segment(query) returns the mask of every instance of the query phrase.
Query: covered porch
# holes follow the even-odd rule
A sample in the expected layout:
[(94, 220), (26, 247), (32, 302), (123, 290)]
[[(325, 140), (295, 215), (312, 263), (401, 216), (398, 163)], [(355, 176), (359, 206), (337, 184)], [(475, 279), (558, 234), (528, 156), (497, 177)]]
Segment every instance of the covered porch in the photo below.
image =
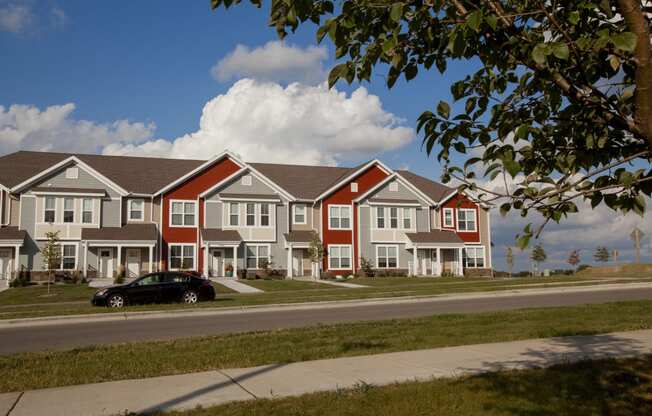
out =
[(154, 258), (157, 241), (157, 233), (155, 224), (128, 224), (122, 227), (109, 227), (98, 229), (83, 229), (82, 234), (82, 248), (84, 255), (83, 272), (85, 276), (92, 278), (112, 278), (117, 276), (122, 267), (126, 278), (136, 278), (143, 274), (155, 271)]
[(412, 258), (409, 262), (408, 267), (410, 276), (433, 276), (437, 277), (446, 274), (451, 274), (457, 276), (463, 276), (464, 272), (463, 267), (463, 255), (464, 243), (457, 234), (451, 231), (438, 230), (434, 230), (430, 232), (416, 233), (410, 233), (406, 234), (408, 240), (407, 249), (412, 251)]
[(203, 244), (202, 249), (204, 250), (203, 261), (203, 266), (204, 274), (209, 277), (237, 278), (238, 268), (238, 250), (242, 242), (242, 238), (236, 230), (208, 229), (201, 229), (201, 235)]
[(313, 237), (313, 231), (307, 231), (299, 230), (284, 234), (286, 242), (285, 247), (287, 250), (287, 278), (312, 276), (310, 277), (318, 277), (318, 265), (311, 262), (308, 250)]
[(6, 282), (15, 278), (20, 270), (20, 249), (23, 245), (26, 237), (26, 232), (15, 227), (2, 227), (0, 230), (0, 281)]

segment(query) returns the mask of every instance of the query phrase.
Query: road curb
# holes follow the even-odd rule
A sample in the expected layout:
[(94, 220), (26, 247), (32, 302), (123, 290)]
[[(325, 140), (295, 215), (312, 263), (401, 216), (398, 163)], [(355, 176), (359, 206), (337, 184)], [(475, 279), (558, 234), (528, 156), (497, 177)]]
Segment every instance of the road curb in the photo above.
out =
[(626, 289), (652, 288), (652, 283), (627, 283), (524, 289), (510, 289), (487, 292), (474, 292), (433, 295), (357, 299), (277, 304), (255, 305), (232, 307), (201, 308), (189, 310), (185, 309), (175, 309), (160, 311), (139, 311), (133, 312), (54, 316), (0, 320), (0, 330), (5, 329), (49, 325), (72, 324), (119, 321), (139, 319), (158, 319), (170, 317), (209, 316), (214, 316), (247, 313), (259, 313), (280, 311), (324, 309), (347, 307), (366, 306), (376, 304), (395, 304), (487, 298), (548, 294), (553, 293), (561, 293), (593, 292)]

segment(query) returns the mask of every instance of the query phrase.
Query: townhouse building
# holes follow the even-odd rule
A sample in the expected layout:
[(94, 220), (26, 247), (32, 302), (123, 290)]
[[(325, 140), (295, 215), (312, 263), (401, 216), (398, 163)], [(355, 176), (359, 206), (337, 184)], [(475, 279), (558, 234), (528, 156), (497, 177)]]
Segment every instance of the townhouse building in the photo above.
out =
[[(265, 259), (287, 277), (310, 275), (317, 268), (333, 274), (349, 275), (359, 270), (365, 260), (375, 269), (420, 276), (461, 275), (491, 275), (491, 230), (489, 210), (456, 190), (405, 170), (393, 170), (377, 159), (354, 167), (338, 167), (248, 163), (227, 150), (207, 161), (20, 151), (0, 157), (0, 279), (10, 279), (21, 270), (29, 270), (34, 281), (44, 274), (43, 250), (48, 232), (58, 232), (61, 260), (57, 270), (62, 273), (77, 272), (90, 278), (115, 276), (121, 269), (130, 277), (157, 270), (193, 270), (208, 276), (238, 275), (238, 270), (256, 273)], [(309, 244), (317, 234), (326, 252), (321, 265), (313, 264), (308, 254)]]

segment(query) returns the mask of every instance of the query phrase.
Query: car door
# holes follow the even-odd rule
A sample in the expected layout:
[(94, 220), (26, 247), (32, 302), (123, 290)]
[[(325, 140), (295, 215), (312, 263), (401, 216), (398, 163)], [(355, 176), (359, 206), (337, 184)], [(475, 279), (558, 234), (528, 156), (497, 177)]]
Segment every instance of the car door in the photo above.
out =
[(163, 273), (163, 280), (161, 284), (161, 298), (162, 302), (174, 302), (180, 300), (183, 294), (186, 289), (186, 284), (188, 277), (183, 274), (179, 273)]
[(163, 280), (162, 273), (152, 273), (154, 274), (149, 274), (135, 281), (127, 288), (126, 292), (130, 302), (133, 303), (152, 303), (159, 302), (161, 298), (161, 285)]

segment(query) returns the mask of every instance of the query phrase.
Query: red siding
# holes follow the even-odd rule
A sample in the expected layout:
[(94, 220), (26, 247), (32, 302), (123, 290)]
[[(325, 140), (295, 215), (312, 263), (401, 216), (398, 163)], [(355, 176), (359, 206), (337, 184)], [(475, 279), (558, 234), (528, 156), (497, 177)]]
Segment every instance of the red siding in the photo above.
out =
[[(357, 261), (359, 248), (357, 244), (358, 229), (357, 206), (352, 207), (352, 201), (376, 185), (389, 175), (375, 164), (348, 182), (344, 184), (337, 190), (323, 200), (322, 207), (322, 219), (323, 241), (325, 252), (323, 268), (328, 271), (328, 244), (349, 244), (353, 245), (352, 261), (358, 268)], [(352, 220), (353, 232), (350, 230), (329, 230), (328, 217), (329, 207), (331, 204), (338, 205), (348, 205), (352, 210)], [(350, 182), (358, 182), (358, 192), (351, 192)], [(338, 273), (347, 273), (352, 271), (341, 270), (337, 270)]]
[[(170, 200), (189, 200), (198, 201), (199, 195), (227, 177), (239, 170), (239, 166), (231, 160), (227, 158), (217, 162), (210, 167), (164, 194), (163, 199), (163, 205), (161, 222), (162, 224), (162, 257), (164, 270), (168, 268), (168, 243), (197, 243), (196, 264), (196, 269), (201, 272), (203, 268), (203, 254), (199, 244), (199, 236), (198, 227), (170, 227), (169, 220), (169, 216)], [(204, 214), (203, 200), (199, 202), (197, 223), (199, 227), (203, 227)]]
[(476, 213), (476, 232), (471, 232), (457, 231), (457, 233), (464, 242), (473, 243), (480, 243), (480, 238), (479, 209), (476, 203), (472, 201), (465, 196), (458, 193), (443, 205), (440, 211), (440, 223), (443, 229), (447, 229), (448, 228), (443, 226), (443, 215), (443, 208), (452, 208), (456, 211), (453, 212), (453, 229), (457, 229), (457, 215), (456, 208), (464, 208), (475, 209)]

